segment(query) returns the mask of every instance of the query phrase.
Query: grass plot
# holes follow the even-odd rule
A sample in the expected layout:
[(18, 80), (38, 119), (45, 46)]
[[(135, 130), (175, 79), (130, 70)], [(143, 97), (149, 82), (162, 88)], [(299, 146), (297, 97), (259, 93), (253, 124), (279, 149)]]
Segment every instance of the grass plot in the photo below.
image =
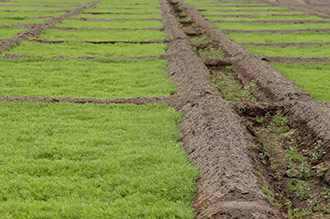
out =
[(272, 66), (283, 74), (289, 79), (293, 81), (300, 87), (313, 96), (315, 100), (324, 101), (330, 101), (330, 63), (326, 63), (322, 64), (318, 63), (295, 63), (291, 64), (285, 63), (286, 64), (276, 63), (271, 63)]
[(9, 26), (0, 26), (0, 39), (8, 39), (13, 37), (17, 34), (26, 30), (28, 29), (24, 28), (17, 28)]
[(55, 97), (103, 98), (122, 98), (139, 97), (162, 96), (170, 95), (175, 92), (175, 87), (168, 77), (166, 72), (167, 62), (162, 60), (155, 59), (143, 60), (91, 60), (87, 61), (72, 59), (41, 59), (34, 59), (12, 60), (0, 59), (0, 79), (0, 96), (24, 96)]
[(112, 56), (151, 56), (164, 55), (166, 54), (167, 44), (154, 43), (152, 44), (127, 44), (123, 43), (109, 44), (95, 44), (75, 42), (55, 44), (51, 44), (31, 42), (23, 42), (18, 46), (6, 53), (9, 54), (18, 54), (23, 55), (42, 56), (48, 58), (56, 56), (68, 56), (72, 57), (87, 56), (97, 56), (101, 57)]
[(194, 184), (199, 172), (190, 164), (184, 151), (178, 141), (181, 136), (176, 124), (183, 118), (173, 109), (164, 105), (153, 105), (141, 106), (133, 105), (51, 104), (32, 103), (18, 104), (0, 103), (0, 142), (1, 152), (0, 159), (1, 163), (0, 176), (0, 213), (3, 218), (183, 218), (193, 218), (194, 214), (191, 205), (196, 189)]

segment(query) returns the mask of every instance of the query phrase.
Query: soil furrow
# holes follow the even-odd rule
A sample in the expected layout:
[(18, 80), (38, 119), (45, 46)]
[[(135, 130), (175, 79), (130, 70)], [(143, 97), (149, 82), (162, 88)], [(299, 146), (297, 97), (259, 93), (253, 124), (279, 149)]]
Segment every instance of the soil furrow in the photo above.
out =
[(307, 46), (324, 45), (330, 45), (330, 42), (317, 43), (311, 42), (306, 42), (304, 43), (240, 43), (240, 45), (244, 46), (248, 45), (253, 46), (270, 46), (287, 47), (303, 47)]
[(72, 40), (56, 40), (58, 41), (52, 40), (34, 39), (32, 40), (28, 40), (31, 42), (46, 43), (51, 44), (55, 44), (73, 42), (78, 42), (96, 44), (114, 44), (118, 43), (135, 44), (144, 44), (161, 43), (168, 43), (168, 40), (157, 40), (139, 41), (92, 41), (80, 40), (76, 41)]
[(171, 39), (177, 39), (170, 42), (168, 54), (179, 53), (169, 64), (168, 70), (169, 74), (173, 80), (178, 86), (178, 93), (183, 93), (186, 97), (186, 102), (181, 109), (184, 113), (184, 120), (181, 125), (183, 135), (182, 139), (183, 145), (192, 162), (196, 165), (201, 168), (201, 175), (198, 181), (198, 191), (194, 206), (196, 210), (196, 218), (215, 218), (219, 217), (228, 218), (248, 218), (258, 214), (261, 218), (281, 218), (281, 215), (268, 204), (262, 197), (262, 193), (258, 186), (258, 182), (257, 178), (253, 173), (253, 169), (247, 151), (248, 140), (245, 136), (245, 132), (236, 113), (230, 108), (228, 102), (221, 98), (205, 77), (208, 72), (207, 68), (192, 49), (184, 38), (184, 34), (179, 28), (174, 19), (171, 15), (165, 15), (169, 10), (164, 0), (164, 15), (167, 21), (165, 26), (173, 28), (165, 30)]
[(87, 103), (102, 104), (129, 104), (144, 105), (149, 104), (156, 103), (160, 104), (165, 103), (171, 106), (176, 107), (175, 103), (181, 101), (181, 97), (175, 95), (170, 96), (152, 97), (142, 97), (123, 99), (125, 98), (105, 99), (82, 98), (59, 97), (35, 97), (27, 96), (5, 97), (0, 97), (0, 102), (19, 103), (37, 102), (52, 103), (72, 103), (83, 104)]

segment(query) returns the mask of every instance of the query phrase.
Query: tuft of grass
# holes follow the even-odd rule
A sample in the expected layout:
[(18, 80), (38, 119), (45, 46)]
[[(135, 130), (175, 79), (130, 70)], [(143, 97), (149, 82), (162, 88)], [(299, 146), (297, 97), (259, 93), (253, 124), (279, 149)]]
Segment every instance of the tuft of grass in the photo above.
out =
[(5, 54), (18, 54), (38, 56), (42, 56), (46, 58), (50, 58), (55, 56), (59, 56), (63, 55), (72, 57), (87, 56), (99, 56), (103, 57), (108, 56), (144, 56), (161, 55), (165, 55), (167, 48), (167, 44), (156, 43), (152, 44), (127, 44), (123, 43), (109, 44), (94, 44), (86, 43), (74, 42), (55, 44), (51, 44), (31, 42), (23, 42), (18, 46), (14, 48)]
[(223, 53), (222, 52), (220, 48), (206, 47), (208, 48), (202, 49), (197, 50), (198, 56), (202, 58), (214, 59), (218, 59), (222, 58)]
[(175, 87), (168, 77), (166, 72), (167, 62), (162, 60), (155, 59), (141, 60), (90, 60), (86, 61), (73, 59), (28, 59), (14, 60), (0, 59), (0, 79), (0, 96), (24, 96), (57, 97), (101, 98), (121, 98), (159, 96), (165, 96), (175, 93)]
[(189, 161), (178, 140), (181, 136), (177, 125), (182, 119), (181, 114), (168, 106), (155, 104), (143, 106), (131, 105), (113, 105), (76, 104), (60, 103), (56, 104), (36, 103), (0, 103), (0, 130), (1, 152), (0, 159), (1, 163), (0, 176), (0, 214), (5, 218), (156, 218), (193, 218), (194, 214), (191, 205), (196, 191), (195, 182), (198, 176), (198, 171)]

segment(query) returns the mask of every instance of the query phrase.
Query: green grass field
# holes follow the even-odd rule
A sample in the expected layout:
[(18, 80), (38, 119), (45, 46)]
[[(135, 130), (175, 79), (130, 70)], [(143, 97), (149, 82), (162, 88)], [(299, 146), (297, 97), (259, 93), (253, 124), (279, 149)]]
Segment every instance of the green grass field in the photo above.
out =
[(66, 27), (87, 28), (162, 28), (163, 24), (159, 21), (138, 20), (120, 21), (121, 20), (111, 21), (91, 21), (71, 20), (66, 20), (59, 24), (55, 25), (58, 27)]
[(300, 16), (268, 16), (250, 17), (224, 17), (208, 16), (204, 17), (211, 21), (223, 20), (226, 21), (250, 21), (269, 20), (324, 20), (324, 19), (319, 17), (313, 16), (302, 15)]
[(184, 151), (178, 142), (180, 135), (177, 125), (182, 119), (181, 115), (171, 108), (164, 105), (155, 105), (139, 106), (133, 105), (53, 104), (31, 103), (20, 104), (16, 103), (0, 103), (0, 112), (1, 128), (0, 135), (1, 143), (0, 198), (0, 213), (3, 218), (183, 218), (194, 218), (191, 206), (196, 190), (194, 183), (198, 176), (198, 171), (190, 164)]
[(238, 33), (226, 34), (234, 41), (240, 43), (292, 43), (313, 42), (330, 42), (330, 32), (294, 32), (296, 33), (285, 34), (263, 33)]
[(15, 35), (28, 29), (24, 28), (18, 28), (7, 26), (0, 26), (0, 39), (6, 39), (14, 37)]
[[(49, 10), (72, 10), (76, 8), (77, 7), (5, 7), (0, 5), (0, 11), (7, 11), (7, 10), (16, 11), (33, 12)], [(2, 13), (4, 12), (0, 12)]]
[(318, 63), (297, 63), (291, 64), (271, 63), (272, 66), (283, 74), (289, 79), (295, 82), (296, 85), (300, 87), (313, 96), (314, 99), (320, 101), (330, 101), (330, 63), (326, 63), (322, 64)]
[(319, 57), (330, 57), (330, 45), (318, 45), (314, 46), (296, 47), (287, 47), (287, 48), (272, 46), (244, 46), (253, 52), (259, 54), (261, 54), (267, 56), (272, 56), (293, 57), (302, 57), (306, 58)]
[(243, 23), (245, 24), (239, 23), (214, 23), (214, 24), (218, 29), (239, 30), (289, 30), (310, 29), (330, 29), (330, 23), (299, 23), (295, 24), (289, 23)]
[(266, 11), (262, 10), (258, 10), (242, 11), (234, 11), (236, 10), (228, 11), (216, 11), (209, 10), (205, 11), (201, 11), (200, 13), (203, 15), (241, 15), (248, 14), (263, 15), (280, 14), (284, 16), (287, 14), (297, 14), (295, 15), (304, 14), (301, 12), (285, 10)]
[(18, 20), (31, 17), (37, 17), (50, 16), (54, 17), (59, 16), (65, 14), (62, 12), (1, 12), (0, 15), (0, 21), (1, 23), (1, 19), (16, 19)]
[(37, 39), (56, 40), (71, 40), (76, 41), (80, 40), (97, 41), (137, 41), (158, 40), (162, 40), (167, 39), (167, 35), (160, 31), (144, 30), (133, 31), (129, 30), (66, 30), (48, 29), (43, 32)]
[(224, 7), (218, 6), (220, 7), (215, 6), (215, 7), (195, 6), (196, 9), (198, 10), (202, 9), (210, 11), (215, 10), (252, 10), (250, 11), (257, 10), (287, 10), (287, 8), (283, 7), (278, 7), (274, 6), (268, 7), (267, 6), (263, 7), (227, 7), (229, 6)]
[(90, 8), (83, 11), (86, 12), (100, 12), (123, 13), (141, 14), (157, 13), (161, 13), (161, 10), (159, 9), (126, 9), (114, 8), (108, 7), (110, 8)]
[(15, 19), (15, 18), (8, 19), (4, 19), (0, 18), (0, 24), (10, 25), (11, 24), (41, 24), (47, 22), (51, 20), (50, 18), (42, 19), (33, 19), (19, 18)]
[(122, 14), (118, 13), (120, 14), (82, 14), (74, 16), (72, 17), (75, 18), (83, 18), (102, 19), (134, 19), (132, 20), (139, 19), (150, 19), (148, 18), (155, 19), (159, 19), (162, 17), (161, 14)]
[(175, 91), (175, 87), (168, 77), (167, 73), (165, 72), (167, 65), (166, 61), (156, 59), (140, 60), (93, 60), (87, 61), (72, 59), (67, 60), (63, 59), (32, 59), (12, 60), (0, 59), (1, 68), (0, 69), (0, 96), (24, 96), (55, 97), (101, 98), (123, 98), (161, 96), (172, 95)]
[(140, 56), (161, 55), (165, 55), (167, 48), (167, 44), (160, 44), (156, 43), (152, 44), (124, 44), (120, 43), (112, 44), (94, 44), (75, 42), (56, 44), (48, 44), (32, 42), (24, 42), (4, 54), (18, 54), (23, 55), (42, 56), (46, 58), (50, 58), (56, 56), (61, 56), (63, 55), (72, 57), (87, 56), (97, 56), (101, 57), (110, 56)]

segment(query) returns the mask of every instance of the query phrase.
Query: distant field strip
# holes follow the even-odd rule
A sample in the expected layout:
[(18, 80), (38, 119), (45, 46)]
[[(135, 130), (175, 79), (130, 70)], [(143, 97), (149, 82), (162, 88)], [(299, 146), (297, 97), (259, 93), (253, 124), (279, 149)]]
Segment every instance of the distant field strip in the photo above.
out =
[[(252, 7), (242, 7), (239, 2), (231, 3), (224, 3), (228, 6), (219, 6), (219, 3), (209, 1), (208, 5), (201, 6), (199, 2), (188, 0), (191, 4), (197, 4), (196, 9), (201, 10), (200, 13), (202, 14), (218, 28), (225, 31), (226, 35), (232, 40), (238, 43), (247, 44), (262, 44), (260, 45), (246, 45), (244, 46), (254, 53), (270, 57), (270, 60), (278, 60), (280, 63), (280, 57), (297, 58), (290, 61), (297, 62), (303, 61), (301, 58), (311, 58), (305, 61), (318, 61), (317, 58), (330, 58), (330, 45), (326, 45), (330, 42), (330, 31), (326, 31), (330, 28), (329, 20), (319, 17), (306, 15), (301, 12), (293, 11), (286, 8), (261, 6), (254, 7), (252, 2), (246, 5)], [(329, 63), (322, 64), (320, 63), (297, 63), (289, 64), (271, 63), (272, 66), (282, 73), (289, 79), (293, 81), (300, 87), (311, 94), (317, 100), (326, 101), (330, 101), (330, 79), (329, 81), (330, 72)], [(279, 23), (234, 23), (236, 21), (272, 21), (279, 21)], [(270, 32), (245, 32), (237, 33), (229, 31), (261, 31), (265, 30)], [(308, 20), (308, 23), (300, 23), (299, 20)], [(276, 33), (276, 31), (288, 31), (285, 33)], [(325, 29), (318, 33), (317, 29)], [(298, 21), (295, 23), (289, 23), (289, 21)], [(316, 23), (323, 20), (326, 23)], [(282, 21), (288, 21), (288, 23), (280, 23)], [(317, 43), (325, 45), (312, 45)]]
[(156, 218), (194, 218), (193, 209), (190, 207), (196, 190), (195, 181), (198, 176), (198, 172), (189, 162), (186, 155), (178, 141), (181, 137), (177, 125), (182, 120), (181, 115), (171, 108), (164, 105), (157, 105), (139, 106), (133, 105), (55, 104), (27, 103), (23, 104), (13, 103), (1, 103), (0, 119), (2, 124), (0, 134), (2, 152), (0, 158), (2, 165), (0, 172), (1, 183), (0, 204), (0, 214), (6, 218)]

